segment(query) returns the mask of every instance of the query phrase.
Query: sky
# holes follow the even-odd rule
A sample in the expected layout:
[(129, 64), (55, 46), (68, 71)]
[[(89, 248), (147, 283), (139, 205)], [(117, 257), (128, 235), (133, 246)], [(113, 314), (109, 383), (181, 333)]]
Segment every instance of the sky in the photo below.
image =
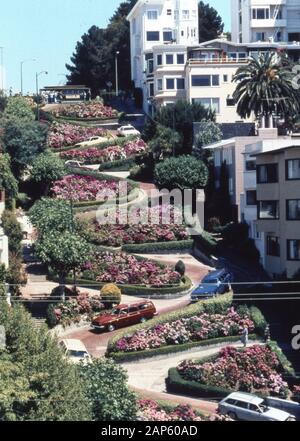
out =
[[(23, 75), (24, 93), (35, 91), (35, 76), (36, 72), (48, 71), (48, 75), (40, 75), (39, 86), (65, 84), (65, 76), (67, 72), (65, 64), (69, 62), (77, 42), (86, 31), (93, 25), (105, 28), (109, 19), (122, 0), (7, 0), (0, 0), (0, 47), (3, 47), (4, 67), (6, 74), (5, 89), (13, 88), (13, 93), (20, 92), (20, 61), (36, 59), (23, 64)], [(217, 9), (224, 21), (226, 30), (230, 30), (230, 0), (204, 0)]]

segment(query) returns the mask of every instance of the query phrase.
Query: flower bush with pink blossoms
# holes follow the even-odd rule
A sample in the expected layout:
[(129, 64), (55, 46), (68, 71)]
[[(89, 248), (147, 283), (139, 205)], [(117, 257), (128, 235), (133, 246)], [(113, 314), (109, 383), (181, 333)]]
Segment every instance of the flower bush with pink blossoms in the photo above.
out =
[(103, 119), (114, 118), (118, 117), (118, 111), (108, 106), (103, 105), (103, 103), (95, 101), (83, 103), (77, 104), (71, 104), (61, 105), (57, 108), (52, 111), (52, 114), (56, 117), (67, 117), (79, 119)]
[(60, 155), (63, 160), (77, 160), (85, 163), (86, 164), (93, 164), (97, 163), (101, 164), (107, 162), (111, 162), (136, 156), (146, 152), (148, 148), (147, 144), (141, 139), (136, 140), (127, 142), (122, 146), (111, 146), (104, 149), (99, 149), (96, 147), (83, 150), (72, 150), (64, 152)]
[(87, 263), (83, 269), (82, 277), (104, 283), (109, 283), (137, 285), (159, 287), (167, 285), (176, 285), (180, 283), (181, 277), (172, 267), (158, 264), (156, 262), (144, 259), (138, 260), (135, 256), (123, 253), (96, 252), (91, 261)]
[(241, 335), (245, 325), (248, 326), (250, 332), (254, 331), (254, 323), (247, 317), (243, 317), (231, 307), (226, 314), (210, 314), (204, 313), (200, 315), (163, 324), (156, 325), (152, 328), (139, 330), (130, 335), (124, 337), (115, 343), (116, 352), (135, 352), (158, 348), (171, 345), (177, 345), (222, 337)]
[[(139, 209), (134, 212), (132, 210), (128, 218), (129, 224), (121, 223), (121, 213), (117, 213), (115, 224), (101, 225), (95, 221), (90, 225), (91, 229), (91, 240), (100, 245), (118, 247), (127, 244), (138, 244), (177, 241), (187, 240), (189, 236), (185, 226), (182, 223), (182, 219), (174, 213), (173, 207), (165, 205), (161, 206), (148, 208), (145, 213)], [(137, 214), (137, 221), (133, 223), (129, 219)], [(145, 215), (147, 222), (144, 222)]]
[(73, 146), (81, 142), (83, 142), (94, 136), (106, 137), (108, 135), (107, 131), (101, 128), (97, 128), (77, 126), (72, 124), (62, 124), (55, 121), (51, 126), (48, 133), (48, 146), (53, 149), (59, 149), (64, 147)]
[(266, 395), (270, 394), (276, 396), (286, 397), (288, 393), (288, 385), (283, 379), (281, 374), (282, 370), (281, 364), (276, 354), (270, 347), (257, 345), (241, 350), (231, 347), (227, 347), (221, 350), (218, 356), (214, 361), (201, 364), (191, 360), (185, 361), (180, 364), (177, 369), (182, 378), (188, 381), (194, 381), (202, 384), (225, 388), (232, 391), (237, 390), (253, 393), (260, 393)]
[(90, 176), (70, 175), (65, 177), (61, 180), (55, 182), (51, 190), (56, 199), (71, 200), (74, 202), (97, 201), (105, 201), (106, 195), (110, 196), (113, 195), (117, 196), (118, 194), (119, 183), (116, 181), (99, 180)]

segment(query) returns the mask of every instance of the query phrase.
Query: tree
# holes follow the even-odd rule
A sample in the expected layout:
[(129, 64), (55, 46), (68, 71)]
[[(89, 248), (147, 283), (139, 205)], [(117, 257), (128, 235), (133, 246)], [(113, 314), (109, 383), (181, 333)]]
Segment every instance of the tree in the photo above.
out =
[(176, 158), (170, 158), (160, 163), (155, 167), (154, 176), (154, 183), (161, 189), (165, 189), (169, 190), (178, 189), (182, 190), (187, 189), (191, 189), (195, 190), (203, 188), (206, 186), (208, 176), (208, 172), (207, 168), (203, 162), (191, 156), (181, 156)]
[(29, 212), (29, 216), (32, 223), (38, 231), (39, 237), (42, 238), (50, 232), (48, 231), (54, 231), (60, 233), (67, 231), (77, 230), (77, 221), (73, 217), (72, 208), (70, 203), (64, 200), (59, 200), (47, 198), (43, 198), (36, 202)]
[(11, 164), (10, 158), (8, 154), (1, 154), (0, 152), (0, 189), (4, 189), (6, 193), (6, 195), (9, 199), (13, 199), (17, 197), (18, 193), (18, 183), (13, 174), (11, 170), (10, 164)]
[(119, 57), (120, 64), (122, 67), (119, 72), (119, 84), (121, 88), (126, 89), (131, 88), (130, 49), (130, 36), (129, 23), (126, 17), (137, 1), (138, 0), (128, 0), (122, 2), (111, 19), (106, 29), (101, 29), (96, 26), (92, 26), (83, 36), (80, 42), (77, 43), (75, 51), (71, 58), (72, 64), (67, 64), (66, 66), (70, 73), (68, 77), (69, 84), (85, 84), (91, 88), (94, 95), (98, 94), (99, 90), (107, 87), (106, 83), (114, 78), (115, 68), (115, 55), (117, 51), (120, 52)]
[(250, 118), (252, 111), (264, 124), (264, 119), (267, 124), (273, 114), (287, 118), (299, 113), (300, 109), (299, 100), (299, 92), (293, 87), (294, 75), (292, 72), (292, 67), (284, 56), (274, 53), (261, 53), (258, 59), (252, 57), (248, 64), (238, 69), (234, 79), (237, 84), (233, 97), (237, 104), (237, 112), (243, 118)]
[(119, 366), (112, 360), (99, 359), (90, 364), (80, 367), (82, 377), (85, 383), (87, 395), (89, 399), (93, 414), (93, 420), (98, 421), (135, 421), (137, 416), (137, 407), (135, 394), (129, 390), (127, 383), (127, 376), (123, 368)]
[(211, 121), (205, 121), (200, 123), (198, 127), (198, 132), (195, 136), (194, 146), (193, 153), (196, 158), (208, 160), (210, 153), (208, 150), (204, 151), (203, 148), (211, 144), (222, 140), (222, 132), (219, 127), (215, 122)]
[(4, 150), (10, 155), (12, 168), (15, 177), (20, 179), (20, 177), (29, 165), (31, 165), (36, 156), (46, 150), (47, 132), (47, 126), (44, 125), (37, 122), (30, 122), (14, 119), (10, 119), (4, 123), (2, 139), (4, 146)]
[(36, 251), (37, 255), (42, 262), (52, 268), (59, 275), (60, 290), (62, 298), (64, 298), (65, 279), (71, 271), (79, 268), (85, 264), (90, 259), (91, 249), (88, 243), (77, 234), (66, 231), (61, 233), (56, 231), (50, 231), (42, 236), (36, 244)]
[(7, 235), (9, 240), (9, 251), (14, 254), (18, 257), (21, 257), (22, 251), (22, 245), (23, 235), (22, 230), (20, 224), (17, 219), (15, 214), (13, 211), (5, 210), (2, 215), (2, 225), (5, 235)]
[(200, 0), (198, 9), (199, 19), (199, 41), (200, 43), (218, 38), (222, 34), (224, 30), (224, 24), (221, 17), (215, 9), (208, 4), (206, 4)]
[(154, 118), (157, 123), (178, 132), (182, 139), (180, 151), (181, 154), (191, 154), (193, 143), (193, 123), (203, 121), (215, 120), (215, 114), (211, 109), (207, 109), (199, 103), (192, 103), (182, 100), (177, 102), (173, 105), (162, 107), (157, 110)]
[(41, 186), (41, 194), (48, 195), (51, 184), (56, 181), (61, 179), (65, 173), (65, 167), (63, 161), (56, 155), (49, 150), (46, 151), (46, 152), (39, 155), (33, 160), (30, 175), (31, 173), (31, 180)]
[(216, 189), (213, 195), (212, 194), (212, 199), (209, 207), (209, 211), (211, 215), (219, 218), (223, 226), (231, 221), (233, 217), (232, 214), (232, 206), (231, 199), (229, 191), (229, 181), (228, 170), (226, 162), (223, 162), (221, 167), (220, 174), (220, 188)]
[(77, 368), (68, 362), (58, 344), (57, 340), (50, 335), (46, 327), (36, 329), (29, 313), (25, 312), (23, 306), (17, 305), (11, 308), (4, 302), (0, 302), (0, 325), (5, 327), (6, 335), (6, 355), (0, 355), (0, 418), (19, 421), (82, 421), (91, 420), (91, 409), (85, 393), (83, 382), (77, 372)]
[(167, 127), (162, 126), (158, 126), (154, 138), (150, 141), (149, 146), (151, 150), (156, 161), (163, 159), (176, 154), (178, 150), (181, 143), (180, 135), (178, 133)]
[(21, 120), (24, 122), (31, 122), (35, 120), (35, 115), (29, 102), (25, 97), (18, 96), (16, 97), (12, 97), (8, 98), (6, 107), (3, 114), (4, 118)]

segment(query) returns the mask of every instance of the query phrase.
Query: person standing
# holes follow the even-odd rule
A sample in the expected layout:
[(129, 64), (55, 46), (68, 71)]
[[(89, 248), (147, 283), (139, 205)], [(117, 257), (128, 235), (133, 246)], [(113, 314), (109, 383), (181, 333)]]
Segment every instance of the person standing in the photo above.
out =
[(241, 340), (245, 348), (247, 347), (249, 340), (249, 330), (247, 326), (244, 326), (243, 332), (242, 334), (242, 338)]

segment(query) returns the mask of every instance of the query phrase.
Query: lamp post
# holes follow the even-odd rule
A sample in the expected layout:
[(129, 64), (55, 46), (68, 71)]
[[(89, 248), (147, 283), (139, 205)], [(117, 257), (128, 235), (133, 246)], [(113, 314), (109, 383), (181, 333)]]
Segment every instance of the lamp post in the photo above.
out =
[(117, 51), (115, 57), (115, 65), (116, 81), (116, 95), (118, 98), (119, 94), (119, 86), (118, 69), (118, 56), (120, 53), (121, 52)]
[(0, 46), (1, 56), (1, 61), (0, 59), (1, 67), (1, 90), (3, 94), (4, 92), (4, 47), (2, 46)]
[(39, 122), (40, 118), (40, 111), (38, 99), (39, 97), (39, 77), (43, 74), (48, 75), (48, 73), (47, 71), (43, 71), (39, 73), (36, 73), (36, 89), (37, 105), (37, 119)]
[(35, 59), (28, 59), (21, 61), (20, 65), (20, 69), (21, 83), (21, 96), (23, 96), (23, 64), (27, 62), (34, 62), (37, 60)]

